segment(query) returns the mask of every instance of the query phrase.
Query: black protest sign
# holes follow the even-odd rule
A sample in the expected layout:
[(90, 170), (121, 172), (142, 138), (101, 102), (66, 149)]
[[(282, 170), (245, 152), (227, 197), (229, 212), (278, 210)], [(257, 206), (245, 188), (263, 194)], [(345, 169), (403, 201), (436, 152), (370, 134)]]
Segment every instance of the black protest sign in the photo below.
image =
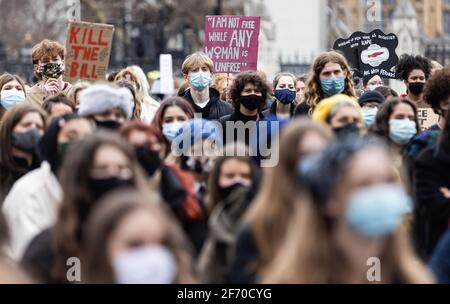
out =
[(378, 75), (383, 78), (397, 78), (394, 69), (398, 62), (398, 57), (395, 51), (398, 45), (398, 39), (396, 35), (391, 33), (386, 35), (381, 30), (377, 29), (369, 33), (355, 32), (349, 38), (343, 39), (341, 38), (335, 41), (333, 48), (334, 49), (342, 52), (351, 66), (359, 71), (360, 75), (364, 80), (368, 80), (374, 76)]

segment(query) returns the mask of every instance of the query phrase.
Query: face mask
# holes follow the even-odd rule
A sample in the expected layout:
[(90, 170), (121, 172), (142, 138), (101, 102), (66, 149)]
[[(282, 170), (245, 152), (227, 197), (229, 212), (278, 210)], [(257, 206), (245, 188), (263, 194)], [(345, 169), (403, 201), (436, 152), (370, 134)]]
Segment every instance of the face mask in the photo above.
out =
[(58, 79), (64, 72), (64, 65), (61, 63), (49, 63), (40, 67), (40, 74), (49, 78), (51, 78)]
[(262, 96), (254, 95), (248, 95), (246, 96), (240, 96), (239, 99), (239, 103), (243, 105), (244, 107), (250, 111), (253, 111), (259, 108), (264, 101), (264, 99)]
[(161, 164), (161, 160), (158, 153), (154, 151), (151, 150), (148, 146), (149, 145), (143, 145), (145, 146), (138, 147), (135, 149), (138, 161), (142, 167), (150, 177), (153, 176), (156, 171), (160, 168)]
[(408, 119), (397, 120), (395, 119), (389, 121), (389, 136), (392, 141), (400, 145), (406, 145), (410, 141), (412, 137), (417, 134), (416, 123)]
[(184, 122), (173, 122), (171, 123), (164, 123), (162, 126), (162, 132), (165, 138), (170, 142), (172, 142), (176, 137), (176, 136), (180, 134), (182, 130), (186, 123)]
[(41, 137), (41, 136), (38, 129), (34, 128), (27, 132), (23, 133), (18, 133), (16, 132), (12, 133), (11, 138), (11, 143), (13, 147), (24, 152), (29, 153), (34, 153), (37, 146)]
[(363, 109), (363, 117), (365, 124), (365, 126), (366, 128), (373, 124), (375, 121), (376, 116), (378, 112), (378, 108), (374, 107), (375, 108)]
[(414, 83), (410, 83), (408, 86), (408, 91), (415, 95), (420, 95), (423, 91), (425, 84), (426, 83), (420, 82), (416, 82)]
[(201, 91), (208, 87), (211, 84), (212, 80), (211, 74), (207, 72), (199, 72), (195, 73), (190, 74), (190, 86), (196, 90)]
[(219, 192), (222, 198), (225, 199), (232, 193), (237, 189), (242, 188), (248, 189), (249, 187), (238, 182), (230, 185), (231, 186), (223, 187), (219, 186), (218, 189)]
[(21, 103), (25, 101), (25, 95), (23, 91), (15, 90), (17, 89), (14, 89), (10, 90), (3, 90), (0, 96), (1, 97), (0, 102), (3, 107), (7, 110), (8, 110), (15, 105), (19, 103)]
[(341, 137), (354, 136), (358, 136), (360, 131), (356, 124), (355, 123), (351, 123), (344, 126), (343, 127), (335, 128), (333, 130), (337, 137)]
[(107, 193), (120, 188), (133, 186), (133, 179), (124, 179), (119, 177), (113, 176), (115, 177), (103, 178), (89, 178), (89, 186), (95, 200), (97, 200)]
[(411, 210), (412, 204), (409, 197), (399, 185), (386, 184), (376, 186), (368, 187), (358, 191), (351, 196), (348, 203), (346, 213), (346, 218), (352, 229), (361, 235), (368, 238), (377, 238), (385, 236), (394, 232), (401, 223), (403, 216)]
[(293, 91), (289, 89), (279, 89), (275, 91), (275, 98), (279, 101), (284, 104), (289, 104), (295, 100), (297, 94), (296, 91)]
[(68, 150), (72, 143), (71, 141), (67, 141), (69, 142), (62, 143), (58, 145), (58, 152), (61, 159), (62, 161), (66, 155)]
[(107, 129), (112, 131), (116, 131), (120, 129), (122, 124), (118, 122), (113, 120), (101, 121), (95, 120), (96, 125), (98, 128), (102, 128)]
[(160, 245), (154, 245), (134, 249), (130, 249), (114, 258), (113, 263), (113, 268), (115, 273), (116, 283), (121, 284), (172, 284), (176, 278), (177, 272), (177, 263), (173, 254), (166, 248)]
[(367, 91), (373, 91), (378, 87), (382, 85), (377, 84), (371, 84), (373, 85), (368, 85), (367, 87)]
[(345, 88), (345, 81), (344, 77), (334, 77), (332, 78), (327, 78), (321, 79), (321, 87), (323, 92), (328, 96), (332, 96), (343, 92)]

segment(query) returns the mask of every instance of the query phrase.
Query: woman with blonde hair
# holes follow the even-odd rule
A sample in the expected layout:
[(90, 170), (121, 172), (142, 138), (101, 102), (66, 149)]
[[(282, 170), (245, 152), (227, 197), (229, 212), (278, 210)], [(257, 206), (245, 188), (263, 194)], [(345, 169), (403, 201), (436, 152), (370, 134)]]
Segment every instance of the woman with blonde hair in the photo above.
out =
[(230, 274), (228, 281), (232, 283), (247, 283), (254, 282), (257, 278), (259, 271), (271, 262), (278, 248), (281, 244), (292, 212), (297, 201), (307, 196), (306, 190), (296, 182), (296, 165), (300, 160), (307, 166), (310, 158), (324, 149), (332, 137), (332, 132), (327, 126), (318, 124), (308, 120), (298, 120), (291, 123), (281, 130), (281, 136), (272, 147), (279, 147), (278, 151), (271, 152), (279, 154), (279, 161), (278, 165), (267, 169), (264, 173), (263, 179), (258, 193), (252, 203), (245, 217), (242, 229), (238, 237)]
[(403, 222), (405, 216), (412, 207), (411, 199), (398, 182), (389, 152), (384, 144), (378, 140), (372, 138), (360, 139), (354, 136), (332, 144), (307, 168), (298, 167), (300, 184), (306, 184), (311, 194), (311, 199), (296, 200), (286, 237), (272, 262), (260, 272), (262, 283), (386, 283), (433, 283), (433, 277), (416, 255), (411, 244), (409, 234)]
[(356, 95), (352, 78), (352, 73), (347, 61), (343, 55), (335, 51), (321, 53), (315, 60), (313, 64), (306, 83), (306, 91), (304, 97), (305, 102), (303, 102), (296, 107), (294, 115), (310, 115), (321, 100), (341, 93), (351, 97), (356, 97)]

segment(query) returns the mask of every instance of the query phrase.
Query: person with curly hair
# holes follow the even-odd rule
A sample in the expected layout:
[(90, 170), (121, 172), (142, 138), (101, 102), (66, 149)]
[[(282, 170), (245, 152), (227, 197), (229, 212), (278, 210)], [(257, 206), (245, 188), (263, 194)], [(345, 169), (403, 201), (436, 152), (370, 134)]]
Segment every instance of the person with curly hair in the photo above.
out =
[(432, 65), (431, 61), (427, 58), (420, 55), (415, 56), (407, 54), (403, 54), (400, 58), (396, 68), (397, 77), (404, 82), (407, 87), (407, 94), (401, 97), (406, 97), (415, 103), (418, 108), (430, 108), (430, 105), (425, 102), (423, 98), (423, 93), (426, 82), (431, 75)]
[(322, 53), (315, 59), (306, 83), (306, 91), (304, 97), (305, 102), (300, 103), (295, 110), (294, 115), (308, 115), (312, 113), (319, 102), (324, 99), (341, 93), (351, 97), (356, 97), (351, 70), (344, 56), (336, 51), (331, 51)]

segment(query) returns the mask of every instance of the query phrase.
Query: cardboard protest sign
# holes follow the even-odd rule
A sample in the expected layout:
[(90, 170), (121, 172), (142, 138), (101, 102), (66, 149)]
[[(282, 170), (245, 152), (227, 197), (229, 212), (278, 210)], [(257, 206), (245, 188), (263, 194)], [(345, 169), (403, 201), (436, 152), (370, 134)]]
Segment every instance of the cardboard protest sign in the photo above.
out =
[(260, 17), (236, 16), (206, 16), (205, 23), (205, 53), (213, 60), (215, 73), (238, 73), (251, 70), (254, 72), (257, 68), (258, 50), (259, 42), (258, 42), (260, 27)]
[(425, 130), (429, 129), (429, 128), (437, 123), (439, 119), (439, 115), (434, 112), (432, 108), (418, 108), (418, 118), (420, 126), (422, 131)]
[(349, 38), (336, 40), (334, 44), (333, 49), (341, 51), (344, 55), (351, 66), (360, 72), (359, 76), (366, 80), (368, 80), (374, 76), (378, 75), (383, 78), (397, 78), (394, 69), (397, 64), (399, 59), (395, 51), (398, 45), (398, 39), (396, 35), (391, 33), (386, 36), (381, 30), (377, 29), (369, 33), (355, 32)]
[(106, 24), (101, 24), (82, 22), (70, 22), (68, 32), (66, 43), (66, 48), (67, 54), (65, 60), (66, 65), (65, 80), (69, 82), (74, 82), (78, 80), (85, 80), (89, 81), (104, 80), (106, 75), (109, 63), (114, 26)]

